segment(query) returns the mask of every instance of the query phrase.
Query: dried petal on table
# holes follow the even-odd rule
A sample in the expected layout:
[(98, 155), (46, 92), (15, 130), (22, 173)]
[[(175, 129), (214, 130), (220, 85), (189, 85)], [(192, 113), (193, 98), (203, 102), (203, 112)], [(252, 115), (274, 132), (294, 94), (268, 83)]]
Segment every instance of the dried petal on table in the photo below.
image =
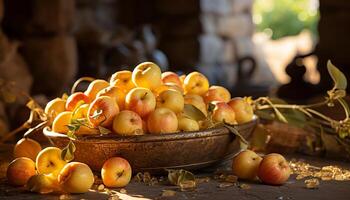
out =
[(310, 189), (314, 189), (318, 188), (319, 184), (319, 180), (317, 178), (313, 178), (311, 179), (305, 180), (306, 188)]
[(236, 183), (238, 181), (238, 177), (234, 175), (230, 175), (226, 176), (227, 177), (223, 180), (226, 182), (232, 183)]
[(210, 181), (210, 177), (203, 177), (199, 178), (196, 178), (196, 183), (199, 184), (204, 183), (208, 183)]
[(160, 196), (164, 197), (168, 197), (175, 196), (176, 195), (176, 191), (170, 190), (163, 190), (162, 195)]
[(234, 184), (233, 183), (225, 182), (223, 183), (221, 183), (217, 186), (220, 188), (224, 188), (234, 186)]
[(241, 184), (238, 186), (242, 189), (249, 189), (252, 187), (250, 185), (246, 184)]
[(122, 189), (121, 188), (119, 192), (123, 194), (126, 194), (127, 192), (127, 190), (123, 188)]

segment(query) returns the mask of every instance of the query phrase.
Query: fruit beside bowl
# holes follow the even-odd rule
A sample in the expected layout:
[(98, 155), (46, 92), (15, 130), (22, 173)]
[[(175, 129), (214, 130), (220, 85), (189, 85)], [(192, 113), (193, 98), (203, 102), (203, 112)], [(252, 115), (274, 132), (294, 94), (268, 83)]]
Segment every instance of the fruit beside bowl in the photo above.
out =
[(91, 82), (86, 91), (73, 92), (66, 98), (57, 98), (48, 103), (45, 110), (52, 125), (44, 129), (44, 134), (52, 140), (56, 146), (63, 148), (73, 139), (76, 147), (75, 160), (88, 164), (93, 170), (100, 170), (103, 163), (111, 157), (118, 156), (126, 158), (130, 163), (134, 171), (158, 171), (167, 168), (180, 168), (193, 169), (214, 164), (231, 157), (239, 151), (239, 140), (248, 139), (257, 122), (249, 98), (232, 97), (227, 89), (220, 86), (210, 85), (208, 80), (202, 73), (194, 72), (180, 76), (173, 72), (162, 72), (158, 66), (151, 62), (144, 62), (135, 67), (134, 71), (119, 71), (112, 75), (109, 81), (98, 79)]

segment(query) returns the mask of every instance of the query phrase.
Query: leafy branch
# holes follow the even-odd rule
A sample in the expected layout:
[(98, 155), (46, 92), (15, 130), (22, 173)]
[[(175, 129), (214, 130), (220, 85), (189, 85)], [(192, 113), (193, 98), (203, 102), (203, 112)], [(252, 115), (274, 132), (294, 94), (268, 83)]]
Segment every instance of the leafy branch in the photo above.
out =
[[(295, 122), (299, 125), (308, 125), (315, 128), (325, 130), (329, 133), (343, 139), (350, 136), (350, 110), (348, 105), (344, 98), (346, 95), (347, 81), (345, 75), (328, 60), (327, 67), (328, 71), (334, 83), (334, 87), (328, 91), (326, 96), (323, 101), (317, 103), (306, 105), (298, 105), (288, 104), (280, 100), (273, 99), (268, 97), (261, 97), (253, 101), (252, 104), (259, 117), (267, 119), (276, 119), (282, 122), (287, 123)], [(340, 120), (333, 119), (318, 111), (316, 109), (323, 106), (334, 107), (336, 103), (339, 104), (343, 110), (345, 115), (344, 119)]]

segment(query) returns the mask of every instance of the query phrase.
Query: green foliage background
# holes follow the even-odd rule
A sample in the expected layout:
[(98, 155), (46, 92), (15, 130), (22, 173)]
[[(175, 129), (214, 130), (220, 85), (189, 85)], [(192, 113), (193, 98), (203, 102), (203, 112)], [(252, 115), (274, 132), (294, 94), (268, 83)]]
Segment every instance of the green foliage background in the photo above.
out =
[(319, 14), (317, 8), (313, 8), (311, 2), (315, 0), (255, 0), (253, 11), (254, 16), (254, 20), (258, 32), (269, 32), (272, 39), (278, 39), (285, 36), (290, 36), (299, 34), (302, 30), (306, 29), (311, 31), (316, 38), (317, 36), (317, 25), (319, 18)]

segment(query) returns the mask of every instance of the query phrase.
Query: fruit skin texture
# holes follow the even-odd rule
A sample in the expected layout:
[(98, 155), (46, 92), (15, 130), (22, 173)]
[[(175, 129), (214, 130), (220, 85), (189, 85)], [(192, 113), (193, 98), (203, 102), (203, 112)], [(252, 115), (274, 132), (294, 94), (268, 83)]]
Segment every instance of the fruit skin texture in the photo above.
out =
[(182, 87), (182, 84), (179, 77), (176, 73), (169, 71), (165, 72), (164, 71), (161, 75), (161, 77), (163, 84), (170, 83), (176, 84), (177, 86)]
[(232, 168), (233, 172), (238, 178), (242, 179), (253, 180), (257, 178), (257, 175), (260, 163), (263, 159), (253, 151), (249, 150), (244, 150), (234, 157), (232, 164)]
[(47, 104), (45, 108), (45, 113), (52, 117), (50, 118), (55, 118), (58, 114), (65, 111), (66, 100), (64, 100), (60, 98), (56, 98), (47, 103)]
[(178, 113), (182, 111), (184, 107), (184, 98), (182, 94), (178, 91), (170, 89), (162, 92), (161, 92), (157, 98), (156, 108), (157, 107), (163, 107), (168, 108), (175, 112), (176, 113)]
[(70, 122), (72, 118), (72, 112), (68, 111), (66, 111), (61, 113), (54, 119), (54, 120), (52, 124), (52, 131), (54, 132), (66, 134), (69, 130), (67, 126)]
[(274, 153), (265, 156), (259, 165), (258, 176), (262, 182), (273, 185), (281, 185), (285, 183), (288, 179), (291, 173), (291, 170), (288, 164), (288, 163), (282, 155)]
[(178, 130), (181, 131), (197, 131), (199, 130), (199, 126), (198, 122), (194, 120), (183, 115), (179, 115), (178, 118)]
[(150, 62), (144, 62), (135, 67), (135, 68), (132, 73), (132, 80), (134, 84), (138, 87), (142, 87), (147, 88), (151, 90), (153, 90), (157, 88), (162, 84), (161, 77), (161, 71), (159, 67), (159, 66), (154, 63)]
[(124, 109), (125, 104), (126, 90), (123, 89), (119, 87), (114, 86), (110, 86), (108, 87), (103, 89), (95, 96), (97, 97), (104, 96), (108, 96), (114, 99), (118, 105), (119, 109), (122, 110)]
[(84, 193), (88, 191), (90, 189), (94, 182), (94, 177), (93, 173), (89, 167), (89, 166), (83, 163), (77, 162), (71, 162), (64, 166), (60, 173), (58, 177), (58, 182), (61, 187), (65, 192), (72, 193)]
[(131, 180), (132, 170), (130, 165), (128, 161), (120, 157), (113, 157), (109, 159), (103, 164), (103, 166), (101, 172), (101, 176), (104, 184), (108, 187), (123, 187), (127, 185), (130, 181)]
[(207, 104), (214, 101), (222, 101), (227, 103), (231, 98), (231, 95), (229, 91), (225, 88), (221, 86), (211, 86), (207, 92), (205, 93), (203, 97), (206, 104)]
[(176, 132), (178, 128), (178, 122), (177, 117), (173, 111), (167, 108), (156, 108), (148, 117), (147, 121), (147, 125), (149, 133), (155, 134), (170, 133)]
[(118, 115), (114, 118), (113, 125), (113, 131), (121, 135), (138, 135), (143, 134), (143, 122), (140, 116), (136, 113), (132, 111), (126, 110), (119, 112)]
[(38, 154), (42, 149), (40, 144), (34, 140), (29, 138), (22, 138), (15, 145), (13, 154), (15, 158), (24, 157), (29, 158), (34, 161), (35, 161)]
[(110, 83), (111, 86), (114, 86), (119, 87), (127, 91), (128, 91), (134, 88), (135, 86), (135, 85), (132, 81), (132, 72), (127, 70), (122, 70), (124, 71), (119, 71), (115, 73), (111, 76)]
[(185, 94), (196, 94), (201, 96), (205, 94), (208, 91), (209, 87), (209, 82), (207, 78), (202, 74), (198, 72), (193, 72), (189, 74), (188, 74), (185, 79), (184, 82), (184, 86)]
[(68, 111), (72, 111), (77, 107), (81, 105), (81, 104), (90, 103), (90, 98), (88, 96), (81, 92), (78, 92), (71, 94), (68, 98), (66, 102), (66, 110)]
[(25, 185), (30, 178), (36, 174), (35, 165), (34, 161), (28, 158), (22, 157), (18, 158), (17, 158), (10, 163), (7, 169), (7, 174), (6, 172), (8, 182), (12, 185), (15, 186), (21, 186)]
[(36, 168), (38, 173), (41, 174), (49, 174), (51, 173), (57, 176), (62, 168), (66, 165), (66, 161), (62, 160), (61, 155), (62, 150), (56, 147), (48, 147), (44, 149), (38, 154), (36, 161)]
[(145, 88), (133, 88), (127, 95), (125, 101), (125, 106), (127, 110), (130, 110), (136, 112), (141, 118), (145, 117), (155, 109), (156, 105), (156, 100), (154, 94), (149, 89)]
[(228, 104), (234, 111), (236, 115), (236, 121), (239, 123), (243, 123), (251, 121), (253, 118), (254, 114), (252, 106), (244, 99), (240, 97), (238, 97), (231, 99), (228, 103)]
[(106, 96), (101, 96), (97, 98), (90, 104), (90, 106), (88, 112), (88, 120), (92, 126), (97, 127), (99, 126), (108, 127), (112, 125), (114, 117), (119, 113), (119, 108), (115, 100), (110, 97)]
[(89, 108), (89, 104), (84, 104), (80, 106), (73, 112), (75, 113), (72, 113), (72, 119), (78, 119), (85, 118), (87, 117), (87, 113)]
[(212, 119), (217, 122), (225, 122), (232, 125), (235, 124), (236, 124), (235, 116), (235, 112), (233, 110), (229, 105), (224, 102), (219, 102), (217, 101), (212, 103), (215, 105), (214, 111), (213, 109)]
[(184, 96), (184, 100), (185, 104), (190, 104), (194, 106), (200, 110), (206, 117), (208, 114), (207, 110), (206, 105), (202, 97), (198, 95), (191, 94), (187, 94)]
[(88, 96), (88, 97), (92, 102), (96, 97), (97, 93), (103, 89), (109, 86), (109, 83), (106, 81), (101, 79), (97, 79), (93, 81), (89, 84), (89, 85), (87, 89), (84, 93)]

